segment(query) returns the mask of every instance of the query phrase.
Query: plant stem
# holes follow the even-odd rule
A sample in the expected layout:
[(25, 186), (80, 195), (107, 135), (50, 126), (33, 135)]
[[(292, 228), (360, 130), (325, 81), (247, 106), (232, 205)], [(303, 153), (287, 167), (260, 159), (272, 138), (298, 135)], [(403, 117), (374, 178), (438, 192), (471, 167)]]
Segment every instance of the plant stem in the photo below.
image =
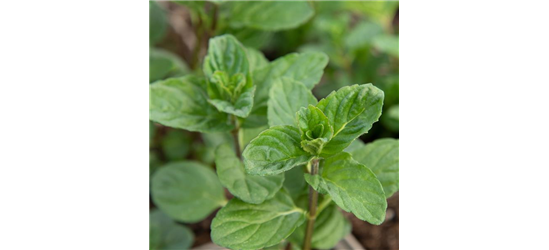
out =
[[(304, 241), (303, 242), (303, 250), (311, 250), (311, 243), (314, 226), (314, 223), (316, 219), (316, 212), (317, 208), (318, 194), (316, 190), (311, 186), (309, 186), (309, 210), (307, 219), (307, 223)], [(314, 175), (318, 174), (319, 164), (319, 159), (314, 158), (312, 161), (311, 170), (310, 175)]]
[(231, 133), (233, 137), (235, 149), (235, 152), (239, 159), (242, 161), (241, 148), (239, 136), (240, 126), (238, 119), (235, 115), (231, 115), (232, 119), (235, 126), (235, 129), (232, 130)]

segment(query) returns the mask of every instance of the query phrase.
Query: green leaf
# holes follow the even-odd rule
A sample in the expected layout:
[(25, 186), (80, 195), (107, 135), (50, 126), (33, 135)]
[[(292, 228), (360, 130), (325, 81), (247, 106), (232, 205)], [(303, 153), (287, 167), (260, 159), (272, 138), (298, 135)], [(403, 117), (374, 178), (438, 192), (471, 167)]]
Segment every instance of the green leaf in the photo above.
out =
[(183, 161), (169, 163), (155, 172), (152, 178), (152, 197), (155, 204), (164, 212), (172, 218), (178, 221), (191, 223), (200, 221), (206, 217), (217, 208), (225, 204), (226, 202), (223, 188), (214, 172), (208, 167), (196, 162)]
[(241, 147), (243, 147), (243, 148), (252, 140), (257, 137), (260, 133), (269, 128), (268, 126), (260, 126), (262, 127), (252, 128), (242, 128), (241, 127), (240, 132), (242, 134), (238, 135), (242, 137), (242, 143)]
[(365, 144), (362, 140), (358, 139), (355, 139), (344, 151), (352, 154), (353, 151), (359, 148), (364, 146)]
[(369, 168), (376, 176), (382, 185), (386, 196), (388, 198), (398, 191), (399, 185), (399, 140), (390, 138), (383, 139), (380, 139), (356, 149), (351, 152), (353, 159)]
[(385, 212), (387, 205), (385, 194), (382, 186), (372, 171), (363, 165), (352, 159), (349, 153), (343, 152), (332, 157), (326, 159), (321, 175), (315, 175), (305, 174), (306, 181), (316, 190), (322, 189), (327, 191), (337, 205), (346, 211), (351, 212), (358, 218), (369, 222), (376, 225), (381, 224), (385, 218)]
[(224, 132), (226, 133), (201, 133), (200, 135), (202, 143), (199, 142), (193, 145), (194, 153), (202, 163), (209, 165), (213, 165), (215, 162), (215, 151), (219, 145), (226, 143), (233, 143), (233, 138), (230, 133)]
[(296, 113), (296, 123), (300, 130), (302, 139), (301, 146), (305, 151), (310, 153), (314, 155), (319, 155), (324, 147), (328, 141), (332, 138), (334, 131), (326, 116), (322, 112), (321, 110), (314, 106), (310, 105), (307, 108), (303, 107)]
[(208, 94), (212, 100), (209, 100), (219, 111), (235, 115), (243, 118), (248, 116), (252, 109), (255, 90), (255, 86), (252, 85), (250, 70), (246, 48), (239, 43), (233, 35), (223, 35), (210, 39), (209, 44), (208, 53), (204, 60), (204, 72), (209, 80)]
[(179, 160), (184, 160), (188, 154), (190, 150), (192, 141), (188, 132), (185, 131), (172, 129), (164, 136), (161, 143), (163, 151), (168, 161), (172, 161)]
[(220, 35), (209, 40), (208, 52), (204, 60), (204, 73), (210, 80), (215, 71), (222, 71), (227, 73), (231, 77), (236, 74), (240, 73), (247, 77), (249, 76), (249, 65), (245, 47), (241, 45), (239, 41), (231, 35)]
[(250, 175), (246, 174), (242, 163), (236, 155), (230, 145), (225, 144), (218, 147), (216, 151), (216, 165), (218, 177), (223, 185), (234, 195), (240, 199), (248, 203), (258, 204), (273, 197), (278, 192), (282, 186), (284, 181), (284, 175), (282, 174), (270, 176), (264, 176)]
[(352, 49), (359, 49), (370, 46), (374, 39), (379, 35), (383, 34), (383, 28), (379, 24), (372, 22), (363, 21), (356, 26), (345, 38), (345, 44), (347, 48)]
[(216, 99), (212, 100), (208, 100), (208, 102), (215, 106), (219, 111), (224, 112), (229, 114), (233, 114), (239, 117), (245, 118), (249, 115), (253, 106), (253, 102), (254, 94), (257, 86), (253, 86), (253, 87), (246, 89), (237, 99), (234, 104), (228, 101)]
[(155, 210), (149, 214), (149, 220), (150, 233), (149, 244), (151, 250), (168, 249), (188, 249), (192, 246), (194, 239), (194, 235), (192, 231), (186, 227), (178, 224), (159, 210)]
[(295, 114), (302, 107), (307, 107), (309, 104), (316, 105), (318, 101), (316, 99), (309, 89), (300, 82), (285, 77), (281, 77), (275, 81), (270, 91), (269, 95), (267, 115), (269, 122), (269, 126), (284, 125), (295, 125)]
[(399, 38), (398, 36), (385, 34), (386, 35), (381, 35), (376, 37), (373, 41), (374, 46), (379, 50), (393, 56), (398, 57), (399, 57)]
[(151, 46), (160, 41), (165, 35), (168, 26), (167, 22), (168, 22), (166, 15), (164, 11), (159, 4), (153, 1), (149, 1), (149, 41)]
[(150, 48), (149, 53), (149, 82), (153, 82), (158, 80), (162, 80), (171, 77), (182, 76), (190, 72), (190, 71), (184, 62), (176, 55), (168, 51), (161, 49), (154, 48)]
[(277, 59), (267, 66), (257, 69), (253, 73), (253, 81), (257, 88), (254, 99), (254, 105), (252, 113), (243, 126), (248, 127), (259, 126), (267, 124), (267, 103), (269, 99), (269, 92), (274, 83), (283, 77), (286, 77), (294, 80), (300, 82), (308, 88), (311, 89), (319, 82), (323, 74), (323, 71), (328, 62), (328, 56), (321, 52), (308, 52), (299, 54), (293, 53)]
[(285, 179), (283, 185), (286, 190), (287, 190), (294, 200), (302, 194), (307, 192), (307, 184), (304, 179), (304, 167), (296, 167), (289, 170), (284, 173), (285, 177)]
[(301, 140), (299, 130), (291, 126), (275, 126), (266, 130), (248, 144), (243, 153), (245, 168), (248, 173), (256, 175), (275, 175), (291, 169), (297, 166), (304, 165), (314, 157), (301, 149), (300, 144)]
[(319, 102), (317, 106), (327, 117), (334, 130), (334, 134), (331, 140), (324, 146), (321, 156), (327, 156), (337, 154), (350, 145), (351, 142), (371, 128), (373, 123), (379, 119), (382, 109), (384, 94), (382, 91), (370, 84), (355, 85), (344, 87), (332, 93), (324, 99)]
[(158, 81), (150, 85), (149, 94), (149, 119), (162, 124), (171, 127), (206, 133), (230, 131), (233, 127), (230, 122), (228, 115), (221, 113), (208, 103), (207, 99), (202, 87), (200, 87), (200, 79), (192, 76), (188, 76), (180, 78), (173, 78), (162, 81)]
[(276, 193), (273, 198), (260, 204), (248, 204), (238, 199), (234, 198), (224, 207), (218, 212), (211, 225), (212, 230), (211, 235), (212, 240), (215, 244), (232, 249), (259, 249), (277, 244), (287, 237), (300, 225), (305, 221), (305, 211), (295, 206), (291, 198), (284, 190)]
[(269, 62), (265, 57), (262, 52), (253, 48), (246, 48), (247, 54), (248, 59), (250, 67), (250, 71), (252, 72), (256, 69), (261, 68), (266, 66), (270, 63)]
[(328, 141), (332, 138), (334, 131), (330, 122), (324, 113), (318, 108), (312, 105), (307, 106), (309, 107), (302, 107), (296, 114), (296, 121), (302, 135), (302, 139), (306, 140), (310, 140), (320, 138), (324, 139)]
[(230, 8), (230, 14), (229, 23), (232, 28), (239, 28), (244, 26), (258, 29), (274, 31), (295, 28), (309, 20), (314, 14), (313, 8), (306, 2), (299, 1), (293, 2), (267, 1), (235, 2), (237, 1), (224, 3)]
[[(337, 208), (337, 206), (332, 203), (321, 212), (316, 219), (314, 226), (312, 240), (311, 239), (312, 248), (319, 249), (331, 249), (343, 238), (350, 233), (351, 229), (350, 223)], [(301, 246), (305, 234), (306, 224), (304, 223), (294, 231), (289, 240), (294, 243)]]

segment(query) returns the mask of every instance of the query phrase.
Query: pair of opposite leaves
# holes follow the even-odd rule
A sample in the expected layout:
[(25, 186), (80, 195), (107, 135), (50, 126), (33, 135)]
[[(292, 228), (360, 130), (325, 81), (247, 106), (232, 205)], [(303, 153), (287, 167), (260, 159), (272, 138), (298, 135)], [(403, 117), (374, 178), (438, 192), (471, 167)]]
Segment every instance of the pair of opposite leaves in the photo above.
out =
[[(150, 119), (167, 126), (205, 133), (229, 131), (235, 127), (227, 114), (236, 115), (242, 122), (242, 127), (247, 128), (258, 127), (267, 125), (267, 103), (272, 86), (285, 77), (303, 83), (309, 90), (319, 81), (328, 62), (327, 56), (319, 52), (287, 55), (269, 63), (260, 52), (243, 46), (232, 35), (224, 35), (210, 39), (208, 53), (204, 61), (204, 70), (207, 80), (202, 78), (189, 75), (181, 78), (174, 78), (156, 82), (150, 85)], [(232, 99), (226, 97), (232, 95)]]

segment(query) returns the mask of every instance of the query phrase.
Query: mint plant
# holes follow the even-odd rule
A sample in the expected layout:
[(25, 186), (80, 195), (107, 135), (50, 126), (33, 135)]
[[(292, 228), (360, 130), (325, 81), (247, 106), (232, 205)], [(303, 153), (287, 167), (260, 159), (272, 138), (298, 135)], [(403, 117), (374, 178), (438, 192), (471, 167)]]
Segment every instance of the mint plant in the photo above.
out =
[[(377, 225), (385, 221), (386, 199), (398, 190), (398, 140), (384, 139), (364, 145), (356, 139), (368, 131), (381, 115), (384, 97), (384, 92), (370, 84), (346, 86), (318, 101), (310, 91), (319, 81), (328, 62), (327, 56), (321, 52), (293, 53), (270, 62), (259, 51), (243, 46), (233, 35), (222, 35), (210, 39), (207, 54), (203, 62), (202, 73), (156, 81), (150, 85), (150, 120), (166, 126), (204, 133), (231, 133), (233, 142), (219, 145), (215, 150), (215, 171), (202, 163), (191, 161), (173, 162), (157, 170), (152, 177), (152, 198), (160, 210), (176, 221), (190, 223), (200, 221), (220, 207), (211, 225), (211, 238), (214, 243), (232, 249), (257, 249), (290, 243), (303, 249), (330, 248), (350, 232), (350, 225), (338, 208), (352, 213), (358, 218)], [(225, 197), (224, 187), (235, 197), (228, 201)], [(242, 19), (243, 24), (252, 25), (248, 19)]]

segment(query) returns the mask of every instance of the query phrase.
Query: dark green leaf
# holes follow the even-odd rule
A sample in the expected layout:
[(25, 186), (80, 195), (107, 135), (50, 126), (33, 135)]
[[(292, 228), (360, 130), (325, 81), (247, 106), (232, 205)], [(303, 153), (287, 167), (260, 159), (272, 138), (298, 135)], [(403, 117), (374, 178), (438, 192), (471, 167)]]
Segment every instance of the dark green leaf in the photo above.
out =
[(369, 168), (376, 176), (382, 185), (387, 198), (393, 195), (399, 189), (399, 143), (398, 139), (386, 138), (384, 139), (380, 139), (352, 151), (351, 154), (355, 160)]
[(152, 178), (152, 197), (155, 204), (164, 212), (172, 218), (178, 221), (193, 223), (202, 220), (217, 208), (224, 205), (226, 201), (223, 188), (214, 172), (208, 167), (196, 162), (182, 161), (169, 163), (156, 171)]
[(238, 199), (234, 198), (224, 207), (218, 212), (211, 225), (212, 230), (211, 235), (212, 240), (215, 244), (232, 249), (259, 249), (277, 244), (287, 237), (300, 225), (305, 221), (305, 211), (295, 206), (291, 198), (284, 190), (276, 193), (273, 198), (257, 205), (246, 203)]
[(184, 160), (190, 150), (192, 140), (191, 139), (189, 133), (185, 131), (172, 129), (166, 135), (165, 134), (161, 143), (163, 151), (168, 161)]
[(332, 93), (327, 97), (319, 102), (317, 106), (327, 117), (334, 130), (334, 135), (328, 144), (323, 147), (322, 156), (327, 156), (337, 154), (347, 147), (351, 142), (371, 128), (372, 124), (378, 120), (382, 110), (383, 100), (384, 95), (382, 91), (370, 84), (355, 85), (344, 87)]
[(287, 190), (294, 200), (300, 195), (306, 192), (307, 190), (307, 184), (304, 179), (304, 167), (296, 167), (285, 172), (285, 179), (283, 184), (285, 189)]
[(264, 176), (250, 175), (246, 174), (243, 164), (235, 154), (234, 149), (227, 144), (225, 144), (218, 147), (216, 151), (216, 165), (218, 177), (223, 185), (234, 195), (240, 199), (248, 203), (258, 204), (273, 197), (281, 188), (284, 180), (284, 175), (282, 174), (270, 176)]
[(150, 237), (149, 241), (150, 249), (153, 250), (176, 249), (189, 249), (194, 240), (194, 235), (192, 231), (183, 225), (179, 225), (159, 210), (152, 211), (149, 216)]
[(154, 48), (150, 48), (149, 59), (149, 82), (153, 82), (158, 80), (162, 80), (171, 77), (182, 76), (190, 72), (185, 63), (176, 55), (168, 51), (160, 49)]
[(157, 2), (151, 1), (149, 3), (149, 41), (151, 46), (160, 41), (165, 35), (168, 26), (167, 22), (168, 22), (166, 15), (164, 11)]
[(358, 218), (369, 222), (376, 225), (381, 224), (385, 218), (385, 212), (387, 205), (385, 194), (382, 186), (372, 171), (363, 165), (352, 159), (349, 153), (343, 152), (332, 157), (326, 159), (321, 175), (315, 175), (305, 174), (306, 181), (316, 190), (322, 189), (327, 191), (337, 205), (346, 211), (351, 212)]
[(150, 85), (149, 110), (149, 119), (167, 126), (206, 133), (215, 132), (230, 131), (233, 127), (230, 122), (227, 114), (221, 113), (214, 107), (209, 104), (202, 87), (200, 85), (200, 79), (192, 76), (188, 76), (180, 78), (173, 78), (162, 81), (158, 81)]
[(263, 132), (248, 144), (243, 153), (245, 168), (248, 173), (256, 175), (272, 175), (279, 174), (292, 168), (298, 166), (305, 165), (313, 156), (302, 150), (300, 146), (300, 134), (297, 128), (290, 126), (274, 126)]

